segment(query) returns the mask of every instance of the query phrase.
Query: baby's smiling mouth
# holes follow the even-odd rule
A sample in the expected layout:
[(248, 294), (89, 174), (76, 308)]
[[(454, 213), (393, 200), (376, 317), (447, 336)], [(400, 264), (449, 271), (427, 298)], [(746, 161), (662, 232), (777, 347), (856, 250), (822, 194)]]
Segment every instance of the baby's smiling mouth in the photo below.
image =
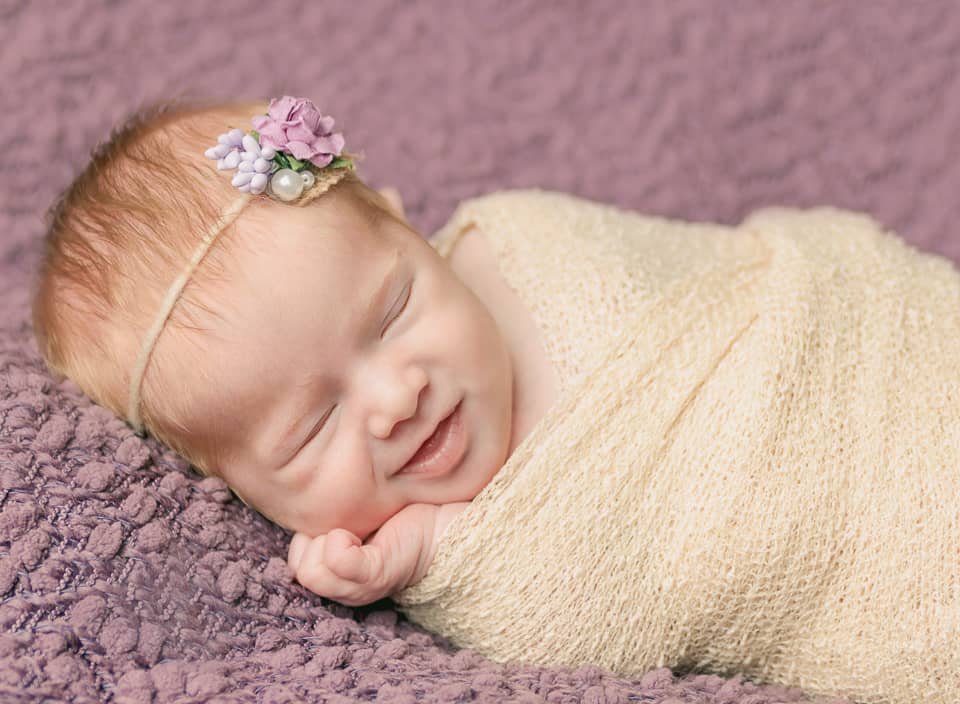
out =
[(452, 411), (439, 422), (432, 433), (425, 439), (406, 463), (396, 474), (418, 474), (434, 476), (446, 473), (460, 460), (465, 449), (465, 435), (460, 414), (461, 403), (459, 401)]

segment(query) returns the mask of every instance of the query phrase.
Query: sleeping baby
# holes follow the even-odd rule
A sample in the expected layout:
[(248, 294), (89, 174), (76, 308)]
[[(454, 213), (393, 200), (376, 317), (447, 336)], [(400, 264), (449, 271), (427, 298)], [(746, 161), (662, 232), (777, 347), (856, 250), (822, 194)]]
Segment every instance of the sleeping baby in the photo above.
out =
[[(535, 383), (552, 372), (508, 292), (494, 280), (493, 261), (478, 232), (450, 261), (443, 258), (408, 224), (396, 189), (376, 193), (357, 177), (333, 123), (306, 100), (283, 97), (266, 106), (236, 105), (142, 115), (114, 137), (67, 193), (57, 210), (35, 308), (35, 329), (49, 368), (76, 380), (95, 400), (154, 434), (193, 462), (201, 472), (222, 477), (244, 501), (294, 533), (288, 560), (303, 586), (349, 605), (370, 603), (419, 580), (429, 565), (444, 527), (489, 481), (544, 409), (547, 397)], [(187, 281), (149, 352), (139, 348), (171, 283), (211, 223), (217, 238)], [(278, 152), (285, 161), (262, 171), (272, 179), (261, 194), (238, 190), (213, 167), (252, 174)], [(216, 126), (245, 124), (258, 112), (259, 143), (244, 151), (243, 135), (217, 137)], [(239, 198), (252, 200), (230, 224), (190, 219), (190, 213), (225, 209)], [(285, 176), (300, 182), (295, 208), (280, 190)], [(145, 363), (132, 389), (129, 382), (138, 361)]]
[(464, 201), (429, 243), (407, 222), (396, 190), (373, 191), (359, 178), (342, 136), (309, 100), (285, 96), (265, 104), (208, 105), (146, 111), (115, 133), (56, 206), (33, 307), (38, 345), (51, 372), (72, 378), (96, 401), (189, 459), (201, 472), (222, 477), (242, 500), (292, 532), (287, 561), (304, 587), (352, 606), (390, 596), (409, 618), (495, 660), (574, 666), (591, 663), (628, 676), (660, 666), (745, 676), (863, 702), (950, 702), (960, 686), (960, 518), (955, 499), (960, 493), (960, 273), (944, 258), (915, 250), (867, 216), (831, 208), (765, 208), (736, 226), (667, 220), (538, 189), (497, 192)]

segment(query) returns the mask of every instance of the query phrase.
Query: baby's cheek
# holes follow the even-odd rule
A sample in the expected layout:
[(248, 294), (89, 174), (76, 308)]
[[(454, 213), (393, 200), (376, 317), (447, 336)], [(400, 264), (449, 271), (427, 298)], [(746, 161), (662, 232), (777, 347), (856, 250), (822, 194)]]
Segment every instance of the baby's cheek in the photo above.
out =
[(361, 505), (355, 506), (353, 510), (347, 514), (341, 514), (336, 525), (328, 525), (325, 533), (335, 528), (342, 528), (352, 533), (362, 540), (366, 539), (386, 523), (388, 519), (402, 509), (405, 504), (399, 503), (388, 508), (380, 502), (371, 501)]
[(501, 337), (501, 333), (492, 315), (479, 303), (470, 303), (455, 309), (450, 321), (450, 326), (454, 334), (449, 337), (465, 352), (477, 356), (483, 356)]
[(489, 314), (472, 316), (462, 332), (462, 337), (464, 341), (463, 352), (471, 358), (474, 368), (481, 373), (488, 383), (495, 383), (510, 375), (510, 355), (508, 346), (503, 332)]
[(352, 464), (353, 470), (347, 476), (316, 485), (302, 512), (303, 523), (315, 535), (327, 533), (336, 528), (346, 529), (363, 540), (378, 529), (391, 516), (403, 507), (399, 497), (392, 496), (370, 479), (370, 469), (363, 469), (360, 462)]

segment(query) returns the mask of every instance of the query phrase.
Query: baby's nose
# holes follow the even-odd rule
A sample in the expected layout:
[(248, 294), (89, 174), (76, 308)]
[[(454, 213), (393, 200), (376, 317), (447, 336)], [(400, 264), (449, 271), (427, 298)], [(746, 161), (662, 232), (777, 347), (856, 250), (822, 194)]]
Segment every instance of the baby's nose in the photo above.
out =
[(387, 439), (394, 433), (397, 426), (404, 421), (416, 415), (423, 392), (427, 385), (427, 376), (423, 370), (418, 367), (413, 367), (406, 371), (402, 382), (398, 384), (385, 383), (375, 394), (374, 405), (369, 417), (369, 427), (371, 434), (380, 439)]

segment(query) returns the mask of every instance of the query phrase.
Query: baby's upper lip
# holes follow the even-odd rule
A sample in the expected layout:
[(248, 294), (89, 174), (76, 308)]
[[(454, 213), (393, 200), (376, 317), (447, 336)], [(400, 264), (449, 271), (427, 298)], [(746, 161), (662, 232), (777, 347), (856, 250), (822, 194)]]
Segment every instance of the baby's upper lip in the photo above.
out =
[(398, 473), (407, 467), (413, 457), (427, 440), (435, 433), (438, 426), (444, 420), (453, 412), (453, 408), (451, 410), (441, 415), (437, 421), (426, 426), (428, 431), (415, 445), (402, 465), (398, 467), (394, 474)]

